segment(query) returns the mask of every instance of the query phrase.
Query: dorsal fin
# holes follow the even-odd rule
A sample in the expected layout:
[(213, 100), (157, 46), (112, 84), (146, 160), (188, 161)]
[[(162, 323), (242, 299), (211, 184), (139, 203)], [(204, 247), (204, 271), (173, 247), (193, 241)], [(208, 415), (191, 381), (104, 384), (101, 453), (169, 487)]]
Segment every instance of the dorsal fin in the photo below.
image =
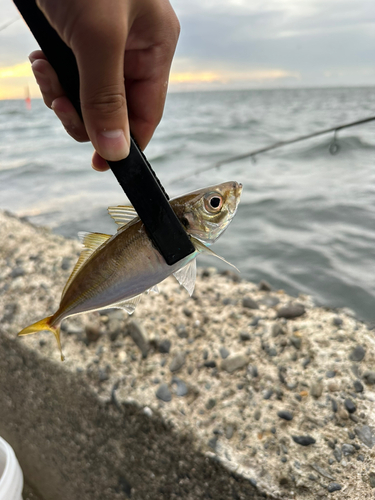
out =
[(122, 227), (127, 224), (131, 221), (138, 216), (138, 215), (133, 206), (129, 205), (130, 206), (124, 206), (108, 207), (108, 211), (110, 215), (119, 226)]
[(67, 289), (81, 268), (95, 250), (108, 240), (112, 236), (101, 233), (97, 233), (81, 232), (77, 234), (84, 246), (84, 247), (72, 272), (64, 287), (61, 298), (63, 298)]
[(195, 258), (185, 266), (174, 273), (173, 274), (177, 280), (188, 292), (191, 297), (194, 290), (196, 278), (196, 260)]

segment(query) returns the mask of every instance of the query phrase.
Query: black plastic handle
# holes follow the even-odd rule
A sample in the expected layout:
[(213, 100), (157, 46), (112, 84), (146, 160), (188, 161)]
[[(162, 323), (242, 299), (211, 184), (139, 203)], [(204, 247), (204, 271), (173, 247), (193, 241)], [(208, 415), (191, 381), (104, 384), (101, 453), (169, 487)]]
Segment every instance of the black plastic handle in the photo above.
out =
[[(168, 196), (143, 153), (139, 149), (132, 137), (129, 157), (116, 162), (108, 161), (109, 166), (144, 224), (153, 242), (169, 265), (172, 265), (195, 251), (195, 249), (182, 225), (173, 211), (168, 201)], [(36, 4), (35, 0), (14, 0), (14, 2), (55, 71), (62, 86), (81, 118), (82, 114), (79, 95), (79, 75), (76, 60), (72, 51), (61, 39), (57, 33), (50, 25)]]

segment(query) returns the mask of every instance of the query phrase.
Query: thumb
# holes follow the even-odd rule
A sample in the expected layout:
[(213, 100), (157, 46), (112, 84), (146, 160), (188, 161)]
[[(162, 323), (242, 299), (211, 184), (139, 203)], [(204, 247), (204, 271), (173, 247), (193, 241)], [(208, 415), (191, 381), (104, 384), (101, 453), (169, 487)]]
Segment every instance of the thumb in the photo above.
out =
[(125, 158), (129, 152), (130, 138), (124, 82), (124, 56), (127, 32), (123, 24), (116, 26), (112, 18), (110, 29), (102, 19), (100, 24), (86, 24), (85, 30), (80, 27), (79, 37), (72, 41), (72, 48), (76, 56), (80, 79), (80, 95), (83, 118), (88, 135), (96, 151), (105, 159), (115, 161)]

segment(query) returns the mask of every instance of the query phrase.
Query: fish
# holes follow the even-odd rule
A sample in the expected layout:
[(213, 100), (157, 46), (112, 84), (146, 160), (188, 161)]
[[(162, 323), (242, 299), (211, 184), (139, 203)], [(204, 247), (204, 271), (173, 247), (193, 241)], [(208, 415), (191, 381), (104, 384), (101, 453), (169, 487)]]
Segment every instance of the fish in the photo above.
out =
[(49, 331), (54, 334), (63, 362), (64, 358), (60, 336), (60, 328), (62, 321), (71, 316), (111, 308), (121, 308), (129, 314), (133, 313), (142, 296), (151, 291), (158, 293), (158, 284), (172, 274), (191, 296), (194, 290), (196, 278), (196, 257), (202, 252), (216, 257), (235, 267), (211, 250), (210, 246), (222, 235), (236, 214), (242, 190), (242, 184), (235, 182), (226, 182), (201, 189), (175, 198), (170, 201), (171, 206), (193, 244), (195, 251), (172, 266), (168, 265), (148, 235), (143, 223), (132, 206), (123, 206), (109, 207), (108, 212), (119, 227), (115, 235), (82, 232), (78, 234), (84, 245), (77, 262), (63, 289), (59, 308), (55, 313), (23, 329), (17, 336), (23, 336), (43, 331)]

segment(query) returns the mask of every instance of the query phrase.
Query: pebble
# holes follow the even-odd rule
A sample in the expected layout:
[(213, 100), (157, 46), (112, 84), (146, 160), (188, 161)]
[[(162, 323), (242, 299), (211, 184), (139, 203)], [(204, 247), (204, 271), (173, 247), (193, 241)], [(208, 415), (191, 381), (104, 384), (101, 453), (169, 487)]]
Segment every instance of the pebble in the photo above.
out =
[(204, 362), (204, 366), (207, 368), (216, 368), (216, 361), (214, 360), (208, 360)]
[(258, 285), (258, 289), (261, 291), (272, 291), (272, 286), (265, 280), (261, 280)]
[(354, 446), (353, 445), (344, 443), (341, 448), (344, 455), (345, 456), (353, 455), (355, 452), (356, 451)]
[(275, 323), (272, 325), (271, 332), (271, 333), (273, 337), (277, 337), (279, 335), (284, 335), (285, 333), (285, 331), (279, 323)]
[(277, 317), (281, 318), (292, 319), (301, 316), (305, 313), (305, 307), (301, 304), (292, 304), (294, 305), (285, 306), (278, 309), (277, 313)]
[(375, 472), (370, 472), (369, 475), (369, 482), (371, 487), (374, 488), (375, 488)]
[(330, 392), (338, 392), (340, 389), (339, 385), (335, 382), (331, 382), (328, 384), (328, 388)]
[(274, 307), (280, 303), (280, 299), (277, 297), (273, 296), (269, 296), (264, 298), (259, 302), (264, 305), (268, 308)]
[(345, 398), (344, 404), (347, 411), (352, 414), (353, 413), (357, 410), (357, 408), (355, 404), (351, 399), (347, 398), (346, 400)]
[(366, 353), (366, 350), (361, 345), (357, 345), (352, 351), (349, 356), (349, 360), (359, 362), (363, 360)]
[(205, 406), (207, 410), (211, 410), (212, 408), (216, 406), (216, 399), (214, 398), (209, 398), (211, 399), (207, 399), (209, 400), (207, 401)]
[(292, 436), (293, 441), (298, 444), (302, 446), (308, 446), (316, 443), (316, 441), (313, 437), (308, 435), (303, 435), (305, 436)]
[(336, 375), (336, 371), (330, 370), (326, 372), (326, 377), (329, 378), (334, 378)]
[(370, 385), (375, 385), (375, 371), (373, 371), (367, 370), (363, 375), (363, 377), (366, 383)]
[(363, 462), (365, 458), (364, 455), (360, 454), (357, 456), (357, 460), (360, 461), (362, 461)]
[(21, 267), (16, 267), (11, 271), (10, 276), (12, 278), (17, 278), (25, 275), (25, 270)]
[(338, 410), (338, 406), (337, 403), (335, 399), (331, 398), (331, 404), (332, 410), (335, 414)]
[(224, 359), (221, 364), (221, 368), (225, 370), (229, 373), (231, 373), (237, 370), (242, 368), (246, 365), (248, 361), (247, 357), (241, 354), (233, 354)]
[(176, 328), (176, 332), (179, 338), (188, 338), (188, 332), (186, 328), (185, 324), (179, 324)]
[(186, 396), (188, 392), (188, 389), (185, 382), (182, 380), (176, 377), (173, 377), (171, 382), (172, 386), (177, 386), (174, 388), (174, 392), (175, 392), (177, 396), (182, 397)]
[(266, 389), (268, 390), (264, 391), (263, 395), (263, 399), (268, 400), (271, 398), (274, 392), (273, 389)]
[(148, 353), (149, 348), (149, 344), (148, 335), (146, 330), (142, 324), (135, 320), (131, 320), (127, 325), (127, 329), (132, 339), (137, 346), (140, 350), (143, 358), (146, 358)]
[(342, 326), (343, 322), (343, 321), (339, 316), (335, 316), (332, 320), (332, 324), (335, 326)]
[(229, 355), (230, 353), (226, 347), (222, 346), (221, 348), (220, 346), (219, 352), (222, 359), (226, 359)]
[(72, 262), (70, 257), (63, 257), (61, 265), (61, 269), (63, 270), (67, 270), (70, 269), (71, 265), (71, 261)]
[(159, 387), (156, 392), (156, 397), (161, 400), (165, 402), (170, 402), (172, 398), (172, 396), (171, 392), (170, 392), (167, 384), (166, 383), (162, 383)]
[(365, 444), (368, 448), (372, 449), (374, 444), (374, 438), (373, 433), (370, 427), (366, 425), (364, 425), (360, 427), (356, 427), (354, 430), (361, 442)]
[[(314, 470), (324, 477), (328, 479), (334, 480), (335, 478), (325, 469), (314, 463), (310, 465)], [(333, 464), (333, 461), (332, 462)]]
[(282, 410), (277, 412), (278, 417), (285, 420), (290, 421), (293, 419), (293, 413), (289, 411), (285, 410)]
[(244, 297), (242, 301), (242, 306), (246, 308), (253, 309), (259, 309), (258, 303), (254, 301), (254, 300), (249, 297)]
[(178, 371), (184, 366), (185, 362), (185, 353), (181, 352), (178, 352), (173, 358), (169, 366), (169, 368), (171, 372), (176, 372)]
[(159, 347), (159, 352), (162, 353), (166, 354), (170, 352), (171, 345), (171, 341), (168, 339), (166, 339), (162, 341), (159, 343), (158, 349)]
[(299, 350), (301, 349), (302, 341), (301, 337), (293, 336), (292, 336), (290, 340), (291, 344), (295, 349)]
[(87, 323), (85, 327), (85, 331), (88, 343), (89, 342), (95, 342), (99, 339), (100, 335), (100, 326), (94, 323)]
[(310, 363), (311, 362), (311, 358), (309, 357), (305, 358), (302, 362), (302, 366), (303, 368), (307, 368), (307, 367)]
[(342, 489), (342, 487), (339, 483), (335, 482), (330, 482), (327, 488), (329, 493), (330, 492), (331, 493), (335, 491), (338, 491)]
[(359, 393), (363, 392), (364, 388), (362, 382), (361, 384), (360, 380), (355, 380), (353, 384), (354, 388), (357, 393)]
[(244, 331), (240, 332), (240, 341), (245, 342), (251, 340), (251, 337), (249, 333)]
[(338, 447), (336, 447), (333, 451), (334, 456), (335, 456), (336, 461), (340, 463), (342, 458), (342, 450)]
[(232, 425), (228, 425), (225, 430), (225, 437), (229, 440), (233, 437), (234, 431), (234, 427)]
[(322, 395), (323, 387), (323, 386), (322, 382), (318, 381), (314, 381), (311, 385), (310, 389), (310, 393), (313, 397), (318, 398)]
[(183, 313), (184, 313), (186, 317), (191, 317), (193, 313), (192, 312), (191, 310), (185, 307), (184, 309), (183, 307)]
[(254, 415), (254, 419), (257, 421), (259, 421), (261, 417), (261, 412), (258, 408), (256, 411), (255, 409)]

